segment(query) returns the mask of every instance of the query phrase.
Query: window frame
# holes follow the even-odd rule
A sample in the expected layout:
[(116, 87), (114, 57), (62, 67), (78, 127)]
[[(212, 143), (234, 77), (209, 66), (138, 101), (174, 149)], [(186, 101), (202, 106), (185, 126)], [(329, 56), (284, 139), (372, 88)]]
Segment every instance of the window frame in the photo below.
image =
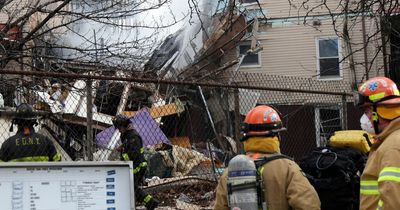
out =
[[(320, 80), (341, 80), (343, 79), (342, 62), (340, 62), (342, 59), (342, 54), (341, 41), (339, 37), (335, 36), (321, 36), (315, 38), (316, 48), (316, 57), (317, 75), (317, 79)], [(321, 73), (320, 59), (327, 58), (337, 58), (335, 57), (320, 57), (320, 46), (319, 41), (323, 40), (327, 40), (329, 39), (336, 39), (337, 41), (338, 53), (338, 57), (337, 55), (338, 60), (339, 70), (338, 75), (333, 75), (321, 76), (320, 71)]]
[[(261, 67), (262, 66), (261, 59), (261, 51), (257, 53), (258, 60), (257, 64), (245, 64), (243, 61), (240, 66), (240, 67), (247, 68)], [(245, 42), (241, 42), (237, 47), (237, 53), (240, 57), (241, 56), (240, 51), (240, 47), (246, 45), (247, 45), (251, 47), (251, 42), (249, 41), (243, 41)]]

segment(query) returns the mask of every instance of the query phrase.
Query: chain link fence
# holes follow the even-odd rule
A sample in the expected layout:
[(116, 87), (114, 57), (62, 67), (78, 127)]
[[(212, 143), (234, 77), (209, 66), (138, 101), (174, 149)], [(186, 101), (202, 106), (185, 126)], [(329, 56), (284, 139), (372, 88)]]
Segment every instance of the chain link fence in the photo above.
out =
[(151, 193), (162, 202), (161, 206), (177, 209), (212, 209), (218, 177), (233, 156), (244, 151), (240, 142), (240, 127), (246, 113), (257, 104), (267, 104), (276, 108), (281, 114), (286, 131), (282, 132), (281, 152), (298, 160), (317, 146), (325, 145), (333, 131), (347, 129), (360, 129), (358, 120), (362, 113), (353, 106), (350, 84), (342, 81), (321, 81), (296, 77), (243, 73), (238, 72), (220, 74), (213, 79), (193, 81), (189, 82), (151, 80), (121, 75), (115, 77), (90, 74), (85, 75), (38, 72), (1, 71), (0, 90), (3, 99), (0, 103), (1, 114), (0, 121), (0, 144), (15, 133), (17, 129), (10, 130), (12, 120), (15, 115), (15, 106), (21, 103), (31, 104), (41, 116), (35, 127), (36, 131), (48, 137), (56, 146), (58, 152), (62, 154), (62, 161), (108, 161), (119, 160), (119, 132), (112, 125), (111, 120), (117, 113), (130, 116), (135, 129), (143, 139), (148, 166), (144, 188)]

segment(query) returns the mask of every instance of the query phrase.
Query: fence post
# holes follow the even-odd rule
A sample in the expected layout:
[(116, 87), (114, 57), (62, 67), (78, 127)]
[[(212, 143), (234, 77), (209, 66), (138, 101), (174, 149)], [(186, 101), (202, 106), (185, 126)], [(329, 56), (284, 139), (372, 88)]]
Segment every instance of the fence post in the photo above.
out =
[(343, 112), (342, 117), (342, 130), (346, 130), (348, 129), (347, 120), (347, 105), (346, 96), (344, 93), (342, 96), (342, 114)]
[(239, 90), (240, 89), (236, 88), (234, 90), (234, 102), (235, 126), (235, 139), (237, 151), (237, 155), (238, 154), (242, 153), (243, 150), (242, 145), (240, 139), (240, 131), (241, 127), (240, 122), (240, 109), (239, 94)]
[(93, 119), (93, 111), (92, 88), (92, 80), (87, 78), (86, 87), (87, 93), (86, 91), (87, 96), (86, 100), (87, 104), (86, 111), (87, 112), (86, 117), (87, 128), (86, 141), (87, 154), (86, 155), (88, 160), (92, 161), (93, 159), (93, 131), (92, 126), (93, 122), (92, 117)]

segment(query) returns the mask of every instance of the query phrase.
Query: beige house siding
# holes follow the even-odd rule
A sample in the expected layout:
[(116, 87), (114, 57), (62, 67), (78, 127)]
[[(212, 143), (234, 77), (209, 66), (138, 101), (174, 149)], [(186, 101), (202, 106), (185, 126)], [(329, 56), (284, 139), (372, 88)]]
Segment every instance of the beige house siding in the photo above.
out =
[[(257, 35), (264, 49), (260, 53), (261, 66), (257, 67), (247, 67), (243, 66), (239, 69), (244, 72), (255, 73), (263, 73), (275, 75), (298, 76), (309, 78), (318, 79), (317, 72), (317, 51), (316, 40), (320, 37), (337, 37), (332, 25), (331, 19), (321, 19), (321, 25), (315, 28), (309, 25), (305, 26), (301, 22), (292, 20), (290, 21), (281, 20), (281, 24), (277, 19)], [(364, 65), (365, 61), (364, 56), (362, 34), (362, 28), (361, 23), (355, 23), (351, 29), (351, 41), (353, 51), (356, 51), (353, 56), (356, 67), (356, 80), (360, 82), (366, 71)], [(341, 64), (342, 76), (339, 80), (343, 80), (350, 83), (353, 80), (350, 74), (349, 60), (345, 59)], [(370, 75), (374, 75), (382, 67), (381, 60), (382, 55), (380, 53), (371, 67)], [(376, 52), (376, 45), (379, 44), (379, 40), (370, 40), (368, 47), (368, 54), (371, 60)], [(344, 40), (339, 37), (341, 45), (340, 51), (343, 59), (347, 56)], [(372, 20), (367, 20), (366, 31), (372, 33), (375, 26)], [(338, 29), (343, 29), (339, 24)], [(309, 23), (312, 24), (311, 20)]]
[[(268, 18), (286, 17), (290, 17), (299, 16), (301, 17), (307, 14), (311, 16), (311, 15), (315, 15), (328, 14), (328, 12), (327, 6), (332, 14), (338, 12), (343, 8), (336, 6), (340, 3), (344, 2), (339, 0), (326, 1), (326, 5), (322, 4), (322, 0), (313, 0), (309, 1), (299, 0), (259, 0), (260, 4)], [(257, 2), (250, 4), (243, 4), (248, 8), (253, 9), (258, 8)], [(351, 1), (350, 7), (354, 7), (357, 6), (357, 1)], [(312, 9), (312, 12), (309, 11)]]
[(7, 3), (2, 9), (0, 13), (0, 23), (14, 22), (12, 21), (14, 21), (23, 15), (25, 15), (27, 10), (27, 8), (32, 8), (35, 3), (36, 5), (36, 1), (24, 0), (20, 0), (16, 1), (12, 1)]

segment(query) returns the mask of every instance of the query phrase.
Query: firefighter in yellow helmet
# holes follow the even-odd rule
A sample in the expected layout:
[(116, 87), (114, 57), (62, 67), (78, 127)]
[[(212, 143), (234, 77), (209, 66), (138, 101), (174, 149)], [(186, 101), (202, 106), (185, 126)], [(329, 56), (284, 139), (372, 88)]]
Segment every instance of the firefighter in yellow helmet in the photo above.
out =
[(367, 132), (376, 135), (374, 144), (372, 144), (366, 166), (361, 177), (360, 192), (360, 209), (367, 210), (377, 209), (386, 210), (395, 210), (400, 209), (400, 117), (400, 93), (395, 83), (387, 77), (376, 77), (368, 80), (361, 85), (358, 90), (359, 96), (358, 106), (364, 111), (364, 118), (370, 119), (370, 126), (362, 126), (369, 128)]
[[(257, 168), (259, 174), (261, 179), (263, 196), (260, 197), (267, 204), (267, 209), (278, 210), (316, 210), (320, 209), (320, 201), (317, 193), (313, 187), (309, 182), (300, 168), (294, 161), (286, 158), (280, 158), (268, 162)], [(279, 114), (271, 106), (261, 105), (250, 110), (245, 119), (243, 128), (244, 136), (242, 139), (245, 151), (247, 156), (254, 160), (266, 157), (273, 159), (274, 156), (282, 156), (280, 153), (280, 137), (279, 132), (285, 130), (282, 124)], [(220, 179), (216, 191), (216, 199), (214, 209), (219, 210), (224, 210), (232, 208), (228, 204), (228, 189), (227, 185), (228, 179), (228, 170), (226, 169)]]
[(29, 104), (23, 103), (16, 108), (16, 115), (12, 121), (10, 130), (11, 132), (15, 123), (18, 127), (17, 133), (9, 138), (1, 145), (0, 152), (0, 162), (15, 162), (38, 161), (61, 161), (61, 155), (57, 152), (55, 147), (51, 141), (47, 137), (40, 134), (36, 133), (33, 126), (37, 123), (38, 118), (32, 107)]

